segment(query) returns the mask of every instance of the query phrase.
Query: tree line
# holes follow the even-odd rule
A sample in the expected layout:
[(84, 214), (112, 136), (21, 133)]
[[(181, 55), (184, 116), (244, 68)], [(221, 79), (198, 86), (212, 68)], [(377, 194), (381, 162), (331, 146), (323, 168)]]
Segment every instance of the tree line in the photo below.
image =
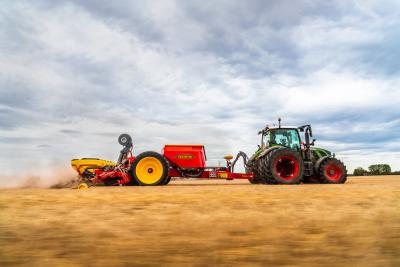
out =
[(363, 169), (365, 168), (360, 167), (356, 168), (353, 173), (354, 176), (358, 176), (377, 175), (400, 175), (400, 171), (398, 171), (392, 172), (390, 165), (386, 164), (373, 164), (368, 167), (368, 170)]

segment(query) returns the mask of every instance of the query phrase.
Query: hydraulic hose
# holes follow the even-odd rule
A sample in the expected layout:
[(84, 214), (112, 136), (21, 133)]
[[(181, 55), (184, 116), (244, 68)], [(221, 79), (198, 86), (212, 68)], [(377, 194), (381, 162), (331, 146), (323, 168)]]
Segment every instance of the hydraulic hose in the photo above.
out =
[(232, 161), (231, 172), (234, 172), (234, 169), (235, 165), (240, 157), (244, 158), (243, 159), (244, 167), (247, 168), (248, 157), (245, 152), (240, 151), (239, 152), (236, 157), (234, 161), (233, 162)]

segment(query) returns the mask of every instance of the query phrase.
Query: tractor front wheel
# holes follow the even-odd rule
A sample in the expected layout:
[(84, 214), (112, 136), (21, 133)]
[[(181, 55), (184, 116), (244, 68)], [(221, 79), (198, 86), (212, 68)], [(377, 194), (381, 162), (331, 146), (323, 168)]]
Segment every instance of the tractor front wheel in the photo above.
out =
[(167, 160), (160, 154), (156, 152), (148, 151), (140, 154), (136, 157), (134, 162), (131, 168), (131, 176), (139, 185), (146, 186), (154, 186), (161, 185), (165, 184), (168, 178), (169, 166)]
[(260, 172), (260, 176), (264, 179), (265, 183), (270, 184), (299, 184), (303, 176), (303, 161), (300, 155), (290, 149), (283, 147), (272, 150), (272, 151), (259, 160)]
[(346, 182), (347, 178), (347, 171), (345, 165), (339, 160), (335, 158), (328, 158), (324, 161), (323, 161), (319, 169), (319, 179), (321, 183), (330, 184), (342, 184)]

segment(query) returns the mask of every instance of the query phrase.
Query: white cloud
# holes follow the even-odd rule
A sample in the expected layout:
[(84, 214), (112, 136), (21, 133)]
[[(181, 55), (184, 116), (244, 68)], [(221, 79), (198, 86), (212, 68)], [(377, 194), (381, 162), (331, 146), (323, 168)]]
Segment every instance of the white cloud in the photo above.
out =
[[(0, 7), (0, 25), (0, 80), (2, 97), (0, 106), (0, 148), (3, 154), (0, 166), (7, 176), (20, 171), (21, 165), (45, 168), (55, 160), (67, 163), (70, 158), (85, 156), (116, 158), (119, 148), (115, 140), (119, 133), (126, 132), (133, 134), (138, 153), (147, 149), (160, 150), (165, 143), (205, 143), (211, 164), (217, 164), (224, 154), (242, 150), (250, 154), (255, 150), (259, 140), (256, 132), (267, 123), (273, 123), (279, 115), (289, 124), (314, 123), (316, 137), (321, 136), (320, 144), (336, 152), (353, 168), (359, 165), (365, 166), (387, 155), (383, 148), (391, 148), (398, 138), (389, 133), (400, 128), (397, 117), (400, 99), (399, 80), (397, 76), (371, 75), (377, 66), (367, 70), (360, 47), (381, 44), (390, 33), (384, 31), (386, 26), (398, 24), (391, 13), (387, 17), (378, 9), (358, 4), (337, 3), (337, 11), (327, 10), (323, 5), (298, 3), (294, 7), (290, 2), (278, 4), (261, 3), (259, 7), (237, 2), (219, 2), (212, 5), (194, 3), (168, 2), (149, 3), (139, 7), (132, 3), (120, 4), (80, 2), (63, 4), (51, 4), (45, 1), (41, 5), (30, 3), (15, 3)], [(388, 138), (381, 141), (382, 149), (368, 148), (368, 142), (386, 133)], [(398, 153), (392, 153), (392, 157), (387, 159), (396, 168), (400, 169)]]

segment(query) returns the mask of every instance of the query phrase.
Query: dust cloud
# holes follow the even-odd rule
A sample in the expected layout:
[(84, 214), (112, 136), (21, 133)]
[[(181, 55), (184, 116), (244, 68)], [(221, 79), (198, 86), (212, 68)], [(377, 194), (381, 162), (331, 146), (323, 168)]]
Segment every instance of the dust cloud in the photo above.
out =
[(77, 182), (78, 178), (76, 173), (71, 169), (65, 166), (54, 166), (45, 170), (32, 172), (11, 176), (0, 176), (0, 188), (55, 188), (53, 189), (62, 188), (66, 188), (73, 187)]

